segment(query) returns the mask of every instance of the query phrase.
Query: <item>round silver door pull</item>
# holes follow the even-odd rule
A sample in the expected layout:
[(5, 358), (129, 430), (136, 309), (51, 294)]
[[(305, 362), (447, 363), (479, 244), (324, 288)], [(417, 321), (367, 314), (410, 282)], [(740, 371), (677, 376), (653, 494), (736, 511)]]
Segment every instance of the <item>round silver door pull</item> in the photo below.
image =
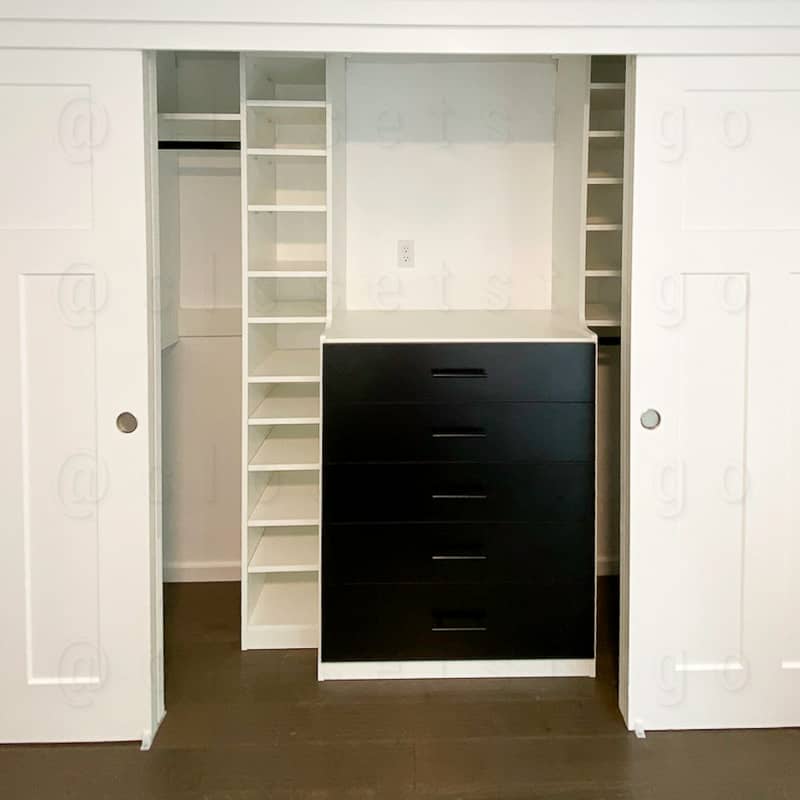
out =
[(138, 421), (135, 415), (129, 412), (123, 412), (118, 415), (116, 422), (117, 428), (123, 433), (129, 434), (135, 431), (138, 426)]
[(661, 422), (661, 415), (656, 409), (648, 409), (642, 413), (640, 419), (642, 425), (645, 429), (652, 430), (659, 426)]

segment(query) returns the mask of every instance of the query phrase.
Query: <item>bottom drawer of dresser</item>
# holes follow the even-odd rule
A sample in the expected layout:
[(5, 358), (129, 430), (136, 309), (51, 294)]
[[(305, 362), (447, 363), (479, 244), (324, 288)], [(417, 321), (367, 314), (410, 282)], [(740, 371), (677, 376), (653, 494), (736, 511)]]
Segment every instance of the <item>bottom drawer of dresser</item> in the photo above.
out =
[(579, 582), (549, 582), (541, 585), (437, 584), (323, 587), (322, 599), (321, 657), (323, 661), (366, 661), (482, 659), (573, 659), (592, 658), (594, 654), (594, 580), (589, 579)]

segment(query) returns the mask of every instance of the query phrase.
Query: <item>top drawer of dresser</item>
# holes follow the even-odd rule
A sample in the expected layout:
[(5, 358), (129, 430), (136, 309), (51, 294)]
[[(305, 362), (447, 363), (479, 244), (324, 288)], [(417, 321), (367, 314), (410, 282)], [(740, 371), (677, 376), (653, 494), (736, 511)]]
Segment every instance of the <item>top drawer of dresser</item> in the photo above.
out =
[(325, 402), (426, 401), (552, 401), (593, 402), (595, 393), (594, 376), (595, 349), (593, 343), (526, 343), (328, 344), (323, 347), (323, 396)]

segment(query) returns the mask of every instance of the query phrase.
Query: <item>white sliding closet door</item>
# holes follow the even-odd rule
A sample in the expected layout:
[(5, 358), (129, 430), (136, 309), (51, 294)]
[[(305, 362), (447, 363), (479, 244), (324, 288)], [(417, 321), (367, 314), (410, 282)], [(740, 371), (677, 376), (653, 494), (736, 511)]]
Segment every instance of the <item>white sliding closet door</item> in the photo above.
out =
[[(637, 59), (631, 299), (631, 356), (629, 617), (628, 724), (646, 729), (799, 725), (800, 721), (800, 360), (797, 335), (800, 279), (800, 57), (642, 57)], [(661, 425), (648, 431), (639, 418), (649, 408), (660, 412)]]
[[(0, 50), (0, 283), (0, 351), (3, 374), (0, 410), (3, 432), (0, 454), (0, 642), (0, 742), (141, 739), (150, 725), (150, 490), (148, 388), (148, 297), (142, 54), (133, 52)], [(135, 415), (139, 426), (130, 434), (118, 429), (118, 414)], [(130, 416), (119, 421), (120, 427), (134, 427)]]

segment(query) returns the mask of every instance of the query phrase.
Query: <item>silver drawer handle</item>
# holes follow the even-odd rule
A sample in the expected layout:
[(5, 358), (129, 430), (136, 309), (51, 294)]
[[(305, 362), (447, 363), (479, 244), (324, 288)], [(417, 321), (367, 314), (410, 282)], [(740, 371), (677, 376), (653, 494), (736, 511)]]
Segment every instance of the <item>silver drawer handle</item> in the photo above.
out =
[(446, 439), (467, 438), (471, 439), (478, 438), (487, 438), (487, 432), (480, 428), (452, 428), (448, 429), (440, 429), (432, 431), (431, 436), (435, 439)]
[(436, 494), (437, 493), (431, 495), (433, 500), (485, 500), (489, 497), (487, 494), (479, 493), (458, 493)]
[(432, 555), (432, 561), (485, 561), (489, 558), (485, 555)]
[(437, 378), (485, 378), (488, 376), (486, 368), (432, 368), (431, 373), (432, 377)]
[(484, 632), (489, 630), (486, 626), (468, 626), (463, 627), (432, 627), (432, 632)]

